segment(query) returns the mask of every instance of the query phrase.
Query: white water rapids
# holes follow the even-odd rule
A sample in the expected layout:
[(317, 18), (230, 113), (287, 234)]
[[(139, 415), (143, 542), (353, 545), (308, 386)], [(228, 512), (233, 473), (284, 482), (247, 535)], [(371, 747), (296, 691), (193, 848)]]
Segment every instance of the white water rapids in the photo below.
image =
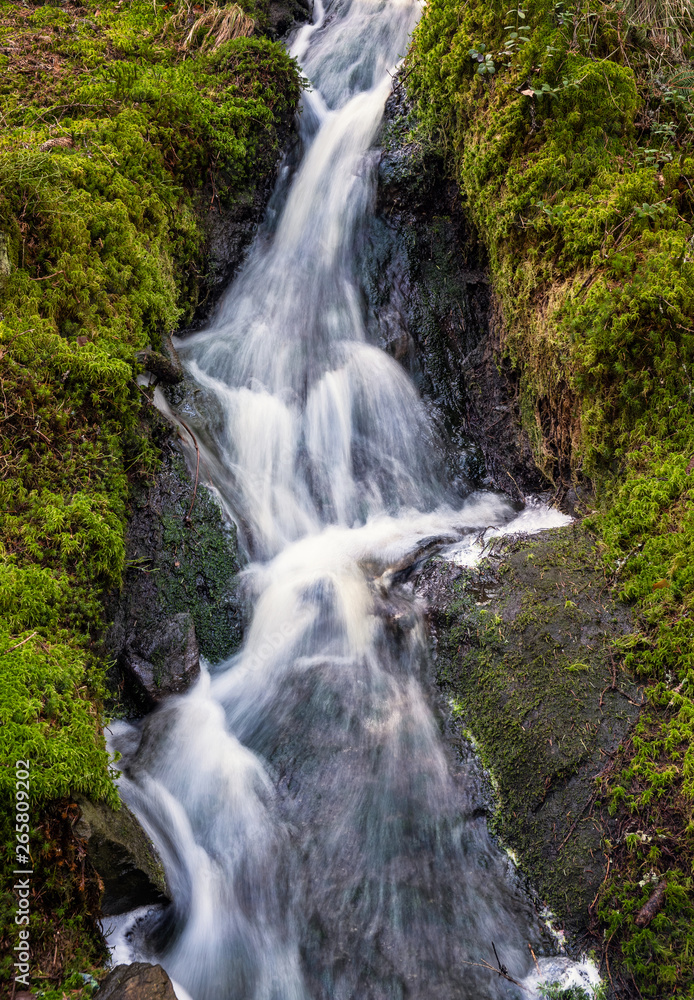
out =
[(159, 961), (192, 1000), (476, 1000), (534, 995), (480, 966), (494, 960), (492, 941), (514, 979), (535, 973), (529, 946), (546, 953), (540, 924), (505, 855), (491, 841), (468, 768), (445, 749), (438, 718), (426, 699), (427, 642), (421, 611), (404, 581), (407, 569), (438, 547), (467, 539), (489, 524), (508, 525), (517, 514), (511, 503), (488, 491), (462, 497), (447, 489), (437, 436), (409, 379), (396, 362), (367, 340), (354, 263), (359, 233), (373, 201), (376, 137), (395, 69), (421, 10), (414, 0), (335, 0), (324, 9), (317, 0), (313, 23), (299, 31), (292, 50), (312, 84), (300, 120), (303, 157), (274, 195), (266, 224), (209, 328), (179, 345), (189, 373), (207, 393), (205, 424), (195, 425), (208, 475), (237, 524), (250, 563), (244, 575), (254, 611), (241, 652), (207, 672), (187, 695), (170, 699), (139, 726), (114, 726), (113, 746), (122, 753), (121, 793), (153, 838), (163, 860), (174, 902), (121, 920), (116, 959)]

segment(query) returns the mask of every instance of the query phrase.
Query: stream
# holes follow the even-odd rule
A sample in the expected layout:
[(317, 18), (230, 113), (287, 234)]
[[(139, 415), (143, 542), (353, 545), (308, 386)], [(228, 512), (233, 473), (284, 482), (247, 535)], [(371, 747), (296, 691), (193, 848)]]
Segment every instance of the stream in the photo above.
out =
[[(422, 561), (441, 549), (466, 560), (481, 529), (493, 523), (505, 531), (562, 523), (562, 515), (544, 509), (524, 510), (493, 491), (458, 492), (447, 484), (443, 443), (412, 383), (399, 364), (367, 339), (356, 265), (360, 234), (372, 209), (378, 153), (373, 148), (396, 69), (422, 8), (409, 0), (316, 0), (313, 23), (299, 30), (291, 49), (311, 83), (300, 114), (301, 156), (284, 168), (255, 243), (208, 328), (178, 345), (186, 370), (207, 395), (205, 421), (183, 412), (199, 440), (203, 468), (235, 523), (248, 560), (242, 579), (253, 612), (240, 653), (205, 670), (193, 690), (166, 702), (139, 725), (114, 724), (110, 746), (122, 754), (120, 792), (154, 841), (165, 866), (173, 903), (128, 915), (110, 935), (115, 961), (149, 960), (164, 965), (182, 999), (221, 1000), (479, 1000), (534, 996), (539, 973), (551, 964), (552, 942), (510, 860), (488, 834), (478, 765), (458, 759), (442, 738), (441, 711), (430, 682), (431, 665), (423, 609), (414, 597), (410, 578)], [(515, 984), (495, 972), (495, 949)]]

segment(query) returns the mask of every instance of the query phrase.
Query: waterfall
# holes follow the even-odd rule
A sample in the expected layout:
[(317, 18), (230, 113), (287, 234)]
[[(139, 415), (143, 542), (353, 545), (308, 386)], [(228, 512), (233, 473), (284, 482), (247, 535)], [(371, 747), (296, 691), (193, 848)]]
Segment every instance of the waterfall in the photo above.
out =
[(208, 328), (178, 345), (188, 372), (207, 393), (206, 422), (196, 424), (205, 469), (239, 527), (249, 562), (243, 576), (253, 611), (243, 647), (230, 661), (212, 666), (188, 694), (170, 699), (140, 725), (116, 727), (113, 744), (123, 754), (121, 791), (159, 848), (173, 896), (172, 906), (148, 913), (129, 934), (129, 957), (160, 962), (192, 1000), (475, 1000), (530, 995), (482, 966), (494, 962), (493, 941), (511, 977), (521, 979), (534, 968), (529, 946), (542, 949), (541, 926), (508, 858), (489, 837), (472, 768), (446, 748), (427, 684), (428, 649), (423, 614), (406, 579), (411, 568), (437, 548), (516, 516), (509, 501), (487, 490), (461, 497), (446, 485), (441, 443), (403, 368), (368, 340), (355, 266), (365, 219), (373, 207), (376, 160), (373, 148), (394, 74), (422, 8), (412, 0), (317, 0), (313, 23), (299, 30), (292, 49), (310, 83), (299, 120), (302, 157), (279, 183), (264, 227)]

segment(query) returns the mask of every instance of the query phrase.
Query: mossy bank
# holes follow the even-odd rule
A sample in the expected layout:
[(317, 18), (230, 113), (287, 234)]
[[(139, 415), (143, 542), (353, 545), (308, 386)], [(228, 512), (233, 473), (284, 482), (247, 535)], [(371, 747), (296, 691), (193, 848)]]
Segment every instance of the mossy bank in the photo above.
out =
[[(100, 891), (73, 830), (75, 793), (117, 804), (101, 728), (108, 652), (104, 646), (104, 598), (120, 590), (128, 557), (125, 529), (134, 498), (146, 495), (162, 462), (147, 391), (137, 384), (137, 352), (149, 346), (159, 350), (172, 329), (189, 322), (215, 282), (214, 239), (219, 239), (220, 219), (231, 219), (236, 260), (247, 242), (293, 120), (302, 84), (296, 65), (266, 33), (295, 14), (255, 0), (238, 5), (87, 2), (0, 4), (1, 131), (0, 136), (0, 376), (2, 392), (0, 483), (0, 726), (5, 863), (11, 864), (15, 760), (30, 760), (30, 843), (35, 875), (31, 925), (32, 973), (43, 986), (99, 962), (104, 954), (93, 922)], [(164, 604), (168, 612), (199, 584), (205, 592), (193, 610), (202, 649), (215, 658), (231, 639), (236, 620), (216, 629), (206, 608), (227, 600), (231, 567), (224, 564), (199, 581), (172, 579)], [(184, 479), (164, 516), (165, 547), (182, 550), (218, 515), (200, 488), (190, 523), (177, 511), (193, 488)], [(11, 892), (2, 898), (3, 956), (0, 976), (9, 978), (16, 901)], [(215, 543), (200, 543), (209, 557)], [(143, 560), (130, 573), (146, 573)]]
[[(496, 0), (432, 0), (425, 9), (402, 76), (420, 115), (409, 139), (438, 149), (459, 189), (464, 212), (487, 252), (497, 316), (497, 360), (515, 371), (520, 419), (539, 469), (556, 488), (581, 487), (607, 586), (633, 606), (634, 628), (612, 642), (612, 657), (646, 685), (646, 703), (603, 788), (627, 838), (604, 840), (611, 868), (596, 901), (609, 961), (642, 996), (691, 996), (694, 989), (692, 917), (694, 700), (692, 604), (694, 588), (692, 489), (694, 478), (691, 372), (694, 359), (694, 122), (691, 6), (683, 3), (577, 3), (531, 0), (512, 9)], [(662, 882), (658, 913), (635, 919)]]

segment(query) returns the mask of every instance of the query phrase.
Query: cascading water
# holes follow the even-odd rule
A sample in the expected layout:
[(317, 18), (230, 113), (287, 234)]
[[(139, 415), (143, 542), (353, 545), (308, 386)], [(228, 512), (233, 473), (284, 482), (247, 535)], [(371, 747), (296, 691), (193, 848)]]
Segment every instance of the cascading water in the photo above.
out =
[(180, 345), (189, 372), (208, 393), (207, 422), (196, 426), (206, 470), (239, 527), (250, 561), (245, 577), (254, 612), (241, 653), (207, 672), (188, 695), (171, 699), (139, 727), (119, 726), (112, 742), (123, 755), (121, 791), (159, 847), (173, 897), (172, 906), (149, 913), (129, 934), (128, 957), (160, 962), (193, 1000), (475, 1000), (528, 995), (480, 965), (493, 960), (492, 940), (513, 978), (523, 978), (533, 967), (529, 946), (542, 949), (539, 921), (513, 880), (509, 862), (489, 839), (475, 789), (462, 764), (449, 756), (425, 696), (426, 637), (421, 613), (405, 583), (409, 568), (436, 548), (482, 526), (511, 520), (512, 506), (491, 492), (458, 497), (446, 490), (436, 435), (407, 376), (393, 360), (367, 342), (354, 264), (360, 229), (373, 198), (373, 144), (398, 62), (421, 10), (414, 0), (337, 0), (324, 9), (317, 0), (314, 24), (301, 29), (292, 48), (313, 88), (304, 98), (300, 127), (304, 158), (275, 195), (269, 220), (209, 329)]

